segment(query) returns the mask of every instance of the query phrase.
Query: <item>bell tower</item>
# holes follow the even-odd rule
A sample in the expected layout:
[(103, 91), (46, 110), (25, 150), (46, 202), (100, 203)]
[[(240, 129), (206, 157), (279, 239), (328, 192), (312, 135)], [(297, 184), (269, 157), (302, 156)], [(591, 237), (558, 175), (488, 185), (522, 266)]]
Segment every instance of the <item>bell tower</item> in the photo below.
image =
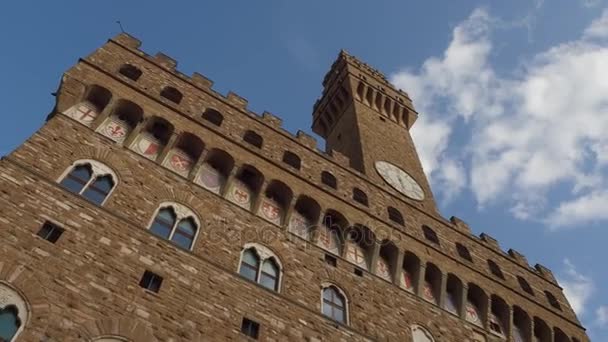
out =
[[(323, 81), (323, 94), (315, 104), (313, 114), (313, 131), (325, 139), (327, 151), (335, 150), (349, 157), (351, 166), (379, 184), (385, 185), (430, 209), (436, 209), (430, 187), (414, 145), (409, 131), (415, 122), (418, 116), (407, 93), (391, 85), (383, 74), (342, 50)], [(423, 192), (422, 196), (411, 192)], [(402, 191), (409, 187), (411, 191)]]

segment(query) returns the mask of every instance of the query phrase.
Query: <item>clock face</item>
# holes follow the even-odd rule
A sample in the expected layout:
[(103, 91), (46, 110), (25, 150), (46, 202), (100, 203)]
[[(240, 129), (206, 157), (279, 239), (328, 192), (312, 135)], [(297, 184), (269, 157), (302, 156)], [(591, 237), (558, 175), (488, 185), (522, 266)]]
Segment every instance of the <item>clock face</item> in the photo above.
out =
[(420, 185), (407, 173), (398, 167), (390, 163), (383, 161), (379, 161), (375, 163), (375, 165), (377, 171), (384, 180), (391, 186), (401, 193), (410, 198), (419, 201), (424, 199), (424, 193)]

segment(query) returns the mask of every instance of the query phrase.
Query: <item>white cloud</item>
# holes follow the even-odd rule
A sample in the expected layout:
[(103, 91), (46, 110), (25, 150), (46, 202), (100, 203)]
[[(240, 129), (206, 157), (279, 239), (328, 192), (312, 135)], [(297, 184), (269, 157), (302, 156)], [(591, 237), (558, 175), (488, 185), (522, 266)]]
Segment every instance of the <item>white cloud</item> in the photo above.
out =
[(601, 306), (596, 309), (596, 321), (595, 323), (601, 327), (608, 327), (608, 306)]
[(565, 258), (564, 263), (565, 269), (563, 273), (563, 278), (561, 277), (557, 280), (562, 287), (565, 294), (577, 316), (581, 317), (588, 311), (587, 304), (589, 300), (595, 291), (595, 285), (593, 281), (589, 276), (581, 274), (569, 260)]
[[(506, 76), (499, 75), (490, 61), (493, 51), (492, 32), (499, 20), (493, 19), (484, 9), (477, 9), (464, 21), (454, 28), (452, 39), (441, 58), (434, 57), (427, 59), (418, 71), (405, 70), (393, 75), (392, 80), (398, 87), (408, 90), (422, 116), (412, 131), (426, 171), (434, 185), (440, 184), (443, 197), (451, 198), (464, 189), (472, 190), (480, 208), (496, 202), (508, 202), (515, 217), (525, 219), (543, 217), (555, 226), (578, 225), (599, 219), (608, 219), (608, 215), (594, 208), (583, 208), (585, 204), (599, 202), (608, 192), (606, 174), (608, 143), (608, 80), (608, 45), (592, 39), (608, 34), (608, 11), (592, 23), (579, 40), (562, 43), (538, 54)], [(546, 194), (559, 187), (562, 204), (544, 200)], [(459, 135), (454, 137), (455, 126)]]
[(561, 203), (547, 218), (546, 221), (553, 229), (566, 226), (572, 226), (599, 220), (608, 220), (608, 214), (608, 192), (592, 192), (592, 193), (576, 198), (571, 201)]
[(608, 10), (604, 10), (601, 17), (593, 21), (589, 27), (585, 30), (584, 35), (587, 38), (604, 38), (608, 37)]
[(589, 8), (598, 6), (601, 2), (601, 0), (581, 0), (582, 5), (585, 7)]

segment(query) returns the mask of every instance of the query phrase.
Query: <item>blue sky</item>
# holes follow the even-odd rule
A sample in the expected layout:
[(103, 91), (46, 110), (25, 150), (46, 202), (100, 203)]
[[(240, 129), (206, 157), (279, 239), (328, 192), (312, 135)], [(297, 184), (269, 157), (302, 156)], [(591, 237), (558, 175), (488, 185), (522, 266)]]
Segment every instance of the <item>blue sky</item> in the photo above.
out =
[(266, 110), (283, 117), (285, 127), (294, 132), (299, 129), (309, 130), (312, 105), (321, 92), (321, 80), (341, 47), (381, 70), (400, 87), (409, 92), (422, 115), (412, 131), (444, 216), (456, 215), (468, 222), (476, 233), (486, 232), (500, 240), (503, 249), (514, 248), (527, 256), (531, 264), (539, 262), (553, 269), (594, 341), (608, 341), (608, 290), (602, 284), (608, 281), (605, 270), (608, 211), (608, 135), (603, 133), (608, 129), (608, 84), (603, 77), (608, 69), (608, 0), (413, 1), (313, 0), (303, 2), (273, 1), (138, 2), (110, 1), (95, 3), (81, 1), (45, 2), (22, 1), (0, 3), (0, 98), (4, 122), (0, 139), (0, 154), (8, 153), (35, 131), (53, 106), (53, 96), (63, 71), (120, 31), (115, 21), (121, 20), (126, 30), (143, 41), (143, 49), (152, 54), (160, 50), (178, 60), (178, 68), (188, 75), (196, 70), (215, 81), (215, 88), (223, 93), (232, 90), (249, 100), (250, 108), (260, 113)]

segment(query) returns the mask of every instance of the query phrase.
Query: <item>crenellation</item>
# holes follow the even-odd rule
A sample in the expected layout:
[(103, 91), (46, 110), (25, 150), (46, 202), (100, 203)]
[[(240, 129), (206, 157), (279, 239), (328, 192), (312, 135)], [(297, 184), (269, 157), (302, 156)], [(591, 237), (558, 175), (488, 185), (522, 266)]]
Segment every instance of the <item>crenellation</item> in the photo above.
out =
[(226, 97), (227, 102), (228, 102), (237, 108), (242, 110), (247, 111), (247, 107), (248, 103), (247, 99), (246, 99), (231, 91), (230, 90)]
[(481, 233), (480, 236), (481, 241), (482, 241), (490, 247), (496, 251), (501, 252), (499, 253), (503, 254), (503, 252), (497, 240), (491, 236), (485, 233)]
[(450, 216), (450, 221), (453, 225), (456, 228), (462, 232), (467, 234), (471, 234), (471, 229), (467, 223), (459, 218), (455, 216)]
[(142, 42), (138, 39), (124, 32), (119, 34), (108, 40), (109, 41), (115, 41), (123, 45), (132, 49), (139, 49), (141, 46)]
[(552, 271), (548, 268), (538, 263), (534, 265), (534, 267), (542, 277), (555, 284), (557, 284), (557, 281)]
[(213, 81), (209, 79), (203, 75), (197, 72), (194, 72), (191, 77), (191, 81), (197, 86), (206, 89), (211, 89), (213, 85)]
[(301, 130), (298, 130), (296, 134), (296, 139), (302, 144), (308, 148), (312, 150), (316, 150), (317, 148), (317, 141), (315, 137)]
[(171, 57), (161, 52), (157, 52), (152, 59), (157, 63), (163, 67), (173, 71), (176, 69), (177, 65), (177, 61)]
[(265, 111), (262, 114), (262, 121), (263, 121), (272, 127), (276, 129), (280, 129), (282, 124), (282, 119), (279, 117), (269, 112)]
[(510, 256), (519, 264), (523, 267), (529, 268), (530, 267), (526, 257), (522, 254), (512, 248), (508, 250), (509, 257)]

